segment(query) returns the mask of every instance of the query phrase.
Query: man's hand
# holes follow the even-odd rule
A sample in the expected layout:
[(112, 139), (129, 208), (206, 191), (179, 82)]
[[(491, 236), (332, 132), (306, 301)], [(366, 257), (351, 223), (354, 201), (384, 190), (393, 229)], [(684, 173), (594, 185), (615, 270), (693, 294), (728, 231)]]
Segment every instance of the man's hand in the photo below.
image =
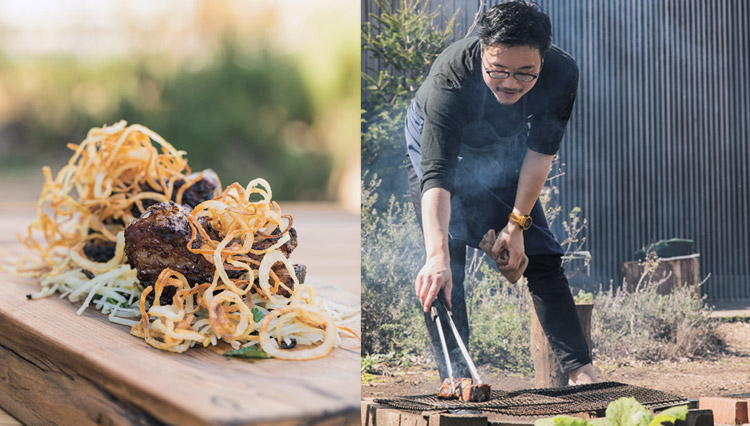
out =
[[(553, 156), (536, 152), (528, 148), (521, 170), (513, 209), (515, 213), (523, 216), (529, 215), (542, 189), (551, 167)], [(504, 249), (508, 250), (509, 258), (507, 265), (498, 267), (502, 271), (510, 271), (518, 269), (521, 263), (524, 252), (524, 242), (523, 231), (518, 224), (509, 220), (507, 225), (499, 233), (492, 252), (496, 260), (500, 253)]]
[(427, 260), (419, 273), (415, 283), (416, 292), (425, 312), (428, 312), (433, 302), (441, 290), (444, 291), (446, 301), (450, 309), (452, 282), (450, 267), (450, 258), (448, 240), (448, 231), (450, 215), (450, 193), (442, 188), (435, 187), (429, 189), (423, 194), (421, 207), (422, 211), (425, 246)]
[(452, 276), (448, 259), (432, 258), (428, 258), (425, 264), (421, 269), (416, 279), (415, 285), (416, 293), (423, 307), (424, 312), (428, 312), (434, 301), (437, 297), (440, 291), (443, 291), (448, 306), (445, 308), (450, 309), (451, 305)]
[(518, 269), (521, 263), (524, 253), (524, 244), (523, 231), (516, 222), (509, 221), (507, 225), (500, 231), (492, 249), (493, 258), (497, 259), (503, 250), (507, 250), (509, 256), (508, 263), (502, 266), (498, 264), (498, 269), (505, 271), (512, 271)]

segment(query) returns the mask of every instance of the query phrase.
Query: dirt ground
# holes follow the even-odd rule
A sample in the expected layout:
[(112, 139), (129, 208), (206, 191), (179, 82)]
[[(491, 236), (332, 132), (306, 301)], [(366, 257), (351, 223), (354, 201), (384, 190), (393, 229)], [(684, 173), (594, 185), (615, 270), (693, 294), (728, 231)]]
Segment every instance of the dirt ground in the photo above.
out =
[[(719, 396), (750, 393), (750, 323), (746, 322), (722, 323), (718, 327), (719, 334), (726, 344), (725, 353), (713, 360), (692, 360), (686, 359), (653, 363), (633, 362), (618, 366), (614, 363), (595, 363), (599, 381), (613, 381), (660, 390), (693, 399), (705, 396)], [(412, 395), (433, 393), (439, 385), (437, 371), (430, 365), (388, 370), (387, 375), (376, 375), (361, 385), (362, 398), (378, 398), (399, 395)], [(488, 366), (480, 366), (479, 375), (495, 389), (512, 390), (533, 388), (533, 377), (523, 377), (519, 375), (506, 373)]]

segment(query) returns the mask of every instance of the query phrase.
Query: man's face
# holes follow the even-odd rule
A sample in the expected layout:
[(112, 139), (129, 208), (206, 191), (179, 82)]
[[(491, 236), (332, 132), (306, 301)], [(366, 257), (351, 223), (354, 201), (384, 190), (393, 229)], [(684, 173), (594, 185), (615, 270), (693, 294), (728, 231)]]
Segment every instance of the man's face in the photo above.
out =
[[(538, 49), (530, 46), (509, 46), (501, 44), (487, 46), (483, 51), (481, 60), (483, 70), (482, 74), (484, 81), (499, 103), (506, 105), (514, 104), (525, 94), (533, 88), (537, 79), (530, 76), (538, 76), (542, 65), (541, 55)], [(503, 76), (508, 72), (508, 78), (492, 78), (491, 75)], [(531, 79), (531, 81), (521, 81), (517, 78), (526, 79)]]

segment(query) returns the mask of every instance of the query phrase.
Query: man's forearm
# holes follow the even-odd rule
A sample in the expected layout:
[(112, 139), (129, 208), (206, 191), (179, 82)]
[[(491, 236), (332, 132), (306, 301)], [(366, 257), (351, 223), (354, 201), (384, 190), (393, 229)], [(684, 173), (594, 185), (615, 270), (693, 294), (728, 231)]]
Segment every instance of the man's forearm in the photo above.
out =
[(539, 153), (528, 149), (521, 169), (516, 197), (514, 206), (514, 210), (517, 214), (528, 215), (533, 207), (542, 189), (550, 171), (552, 162), (554, 156)]
[(432, 258), (449, 259), (448, 244), (448, 230), (450, 218), (450, 192), (442, 188), (429, 188), (422, 196), (421, 207), (426, 254), (428, 259)]

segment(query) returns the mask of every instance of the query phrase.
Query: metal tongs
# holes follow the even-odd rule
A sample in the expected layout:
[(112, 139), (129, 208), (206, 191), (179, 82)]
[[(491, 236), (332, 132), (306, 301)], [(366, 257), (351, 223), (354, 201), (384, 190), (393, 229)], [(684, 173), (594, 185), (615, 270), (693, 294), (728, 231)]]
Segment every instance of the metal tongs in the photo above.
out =
[(447, 307), (442, 291), (438, 294), (438, 298), (433, 303), (431, 309), (431, 314), (432, 320), (436, 322), (437, 327), (451, 382), (453, 384), (453, 373), (452, 366), (445, 338), (443, 331), (439, 312), (436, 305), (441, 306), (447, 314), (449, 324), (461, 352), (468, 365), (475, 385), (483, 383), (460, 335), (453, 321), (451, 312)]

